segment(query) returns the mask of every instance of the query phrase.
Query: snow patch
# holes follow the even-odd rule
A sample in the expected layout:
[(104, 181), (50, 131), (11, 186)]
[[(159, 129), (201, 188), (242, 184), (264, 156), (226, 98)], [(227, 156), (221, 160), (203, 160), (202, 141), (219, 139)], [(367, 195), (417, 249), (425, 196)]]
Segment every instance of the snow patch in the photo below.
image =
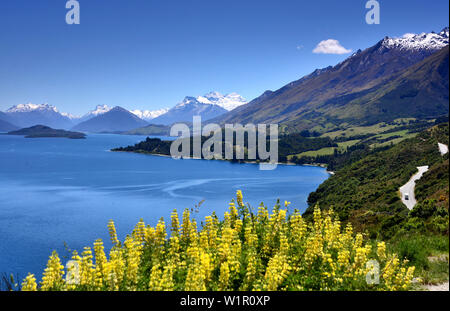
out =
[(404, 34), (401, 38), (394, 38), (386, 37), (382, 43), (384, 47), (389, 48), (397, 48), (401, 50), (439, 50), (449, 44), (449, 27), (443, 29), (440, 33), (433, 33), (435, 32), (418, 34), (408, 33)]

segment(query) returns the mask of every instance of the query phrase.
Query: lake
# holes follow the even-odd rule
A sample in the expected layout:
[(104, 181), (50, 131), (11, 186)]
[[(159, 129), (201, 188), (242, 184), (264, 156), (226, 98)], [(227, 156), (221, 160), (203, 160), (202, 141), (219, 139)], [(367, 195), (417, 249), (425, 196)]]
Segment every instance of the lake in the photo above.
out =
[(172, 209), (177, 209), (180, 216), (185, 208), (191, 208), (203, 200), (196, 218), (198, 222), (214, 210), (221, 217), (239, 188), (243, 191), (244, 198), (255, 210), (262, 201), (269, 207), (273, 206), (278, 198), (292, 202), (290, 208), (305, 211), (308, 194), (313, 191), (330, 175), (321, 167), (279, 165), (274, 171), (260, 171), (257, 164), (235, 164), (223, 161), (189, 160), (176, 160), (166, 157), (108, 151), (114, 147), (131, 145), (145, 139), (145, 136), (99, 135), (89, 135), (83, 141), (58, 138), (46, 138), (28, 139), (18, 136), (0, 135), (0, 272), (18, 274), (21, 281), (29, 271), (40, 277), (49, 256), (56, 249), (65, 262), (70, 255), (68, 249), (82, 251), (83, 246), (91, 246), (95, 239), (103, 238), (106, 248), (110, 247), (107, 226), (109, 218), (115, 221), (119, 237), (122, 240), (142, 217), (147, 224), (155, 225), (161, 217), (169, 221)]

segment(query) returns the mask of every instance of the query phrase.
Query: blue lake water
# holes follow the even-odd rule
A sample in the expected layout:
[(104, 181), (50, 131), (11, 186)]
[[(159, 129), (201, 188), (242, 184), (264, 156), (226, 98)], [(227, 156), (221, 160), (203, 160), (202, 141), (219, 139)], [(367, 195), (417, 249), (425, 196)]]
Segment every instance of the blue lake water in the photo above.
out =
[(101, 135), (90, 135), (84, 140), (76, 140), (53, 138), (28, 139), (18, 136), (0, 135), (0, 272), (18, 274), (21, 279), (30, 271), (40, 277), (49, 256), (54, 249), (65, 259), (70, 255), (65, 246), (81, 251), (84, 246), (92, 245), (95, 239), (102, 238), (108, 248), (109, 240), (106, 227), (109, 219), (115, 220), (119, 238), (123, 239), (142, 217), (146, 223), (155, 225), (159, 218), (170, 219), (171, 210), (177, 209), (180, 215), (185, 208), (191, 208), (204, 199), (199, 212), (195, 217), (199, 221), (214, 210), (220, 217), (239, 188), (243, 191), (245, 201), (255, 208), (262, 202), (271, 208), (278, 198), (292, 202), (291, 209), (305, 210), (308, 194), (316, 189), (329, 175), (323, 168), (303, 166), (278, 166), (274, 171), (260, 171), (256, 164), (233, 164), (225, 161), (179, 160), (163, 157), (108, 151), (114, 147), (131, 145), (146, 138), (142, 136)]

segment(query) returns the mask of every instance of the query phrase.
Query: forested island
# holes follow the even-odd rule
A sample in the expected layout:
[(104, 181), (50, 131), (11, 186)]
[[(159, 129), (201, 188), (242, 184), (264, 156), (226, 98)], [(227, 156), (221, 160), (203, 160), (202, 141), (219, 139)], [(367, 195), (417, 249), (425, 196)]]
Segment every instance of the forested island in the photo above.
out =
[(28, 128), (24, 128), (19, 130), (13, 131), (8, 132), (7, 135), (16, 135), (25, 136), (25, 138), (45, 138), (43, 137), (52, 138), (59, 138), (80, 139), (84, 139), (87, 137), (84, 133), (68, 131), (60, 129), (54, 129), (47, 126), (40, 125), (36, 125)]

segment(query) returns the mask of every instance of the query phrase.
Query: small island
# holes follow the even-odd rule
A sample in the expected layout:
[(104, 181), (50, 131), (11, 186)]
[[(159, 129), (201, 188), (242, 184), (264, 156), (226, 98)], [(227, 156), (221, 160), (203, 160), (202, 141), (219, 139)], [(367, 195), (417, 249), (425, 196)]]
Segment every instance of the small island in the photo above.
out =
[(86, 139), (86, 134), (78, 132), (73, 132), (60, 129), (54, 129), (47, 126), (40, 125), (36, 125), (28, 128), (24, 128), (19, 130), (13, 131), (8, 132), (7, 135), (18, 135), (25, 136), (25, 138), (45, 138), (43, 137), (52, 138), (58, 138), (81, 139)]

